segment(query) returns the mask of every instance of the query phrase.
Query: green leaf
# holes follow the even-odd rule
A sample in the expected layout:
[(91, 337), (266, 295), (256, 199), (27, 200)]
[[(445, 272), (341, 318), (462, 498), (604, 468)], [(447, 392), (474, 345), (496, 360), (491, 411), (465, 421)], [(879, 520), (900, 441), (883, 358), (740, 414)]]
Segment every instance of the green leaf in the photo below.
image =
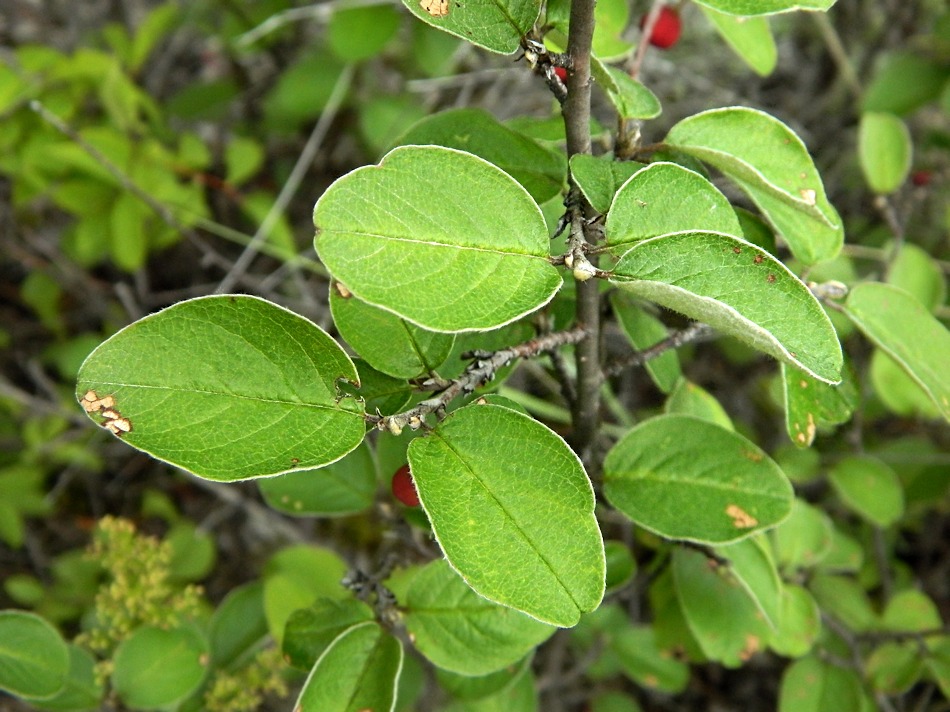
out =
[(529, 672), (516, 677), (512, 684), (490, 696), (475, 700), (458, 700), (442, 708), (442, 712), (535, 712), (539, 709), (536, 682), (533, 675)]
[(850, 456), (838, 461), (831, 470), (829, 478), (838, 495), (850, 509), (877, 526), (887, 527), (899, 520), (904, 511), (904, 494), (900, 481), (895, 472), (882, 461), (868, 456)]
[[(525, 189), (497, 167), (473, 155), (449, 148), (409, 146), (392, 150), (378, 166), (362, 167), (336, 181), (321, 197), (314, 210), (317, 252), (332, 274), (360, 299), (381, 307), (433, 331), (486, 330), (507, 324), (541, 307), (553, 297), (563, 280), (549, 261), (549, 237), (542, 213)], [(478, 195), (477, 210), (471, 198)]]
[[(611, 306), (625, 335), (636, 350), (643, 351), (668, 337), (667, 327), (658, 319), (636, 304), (630, 296), (620, 291), (615, 291), (610, 294)], [(659, 356), (646, 362), (644, 367), (656, 386), (664, 393), (670, 393), (680, 379), (682, 374), (677, 353), (674, 349), (668, 349)]]
[(19, 696), (41, 699), (51, 697), (61, 690), (66, 682), (70, 664), (69, 649), (59, 632), (46, 620), (35, 614), (14, 610), (0, 611), (0, 689)]
[(940, 611), (934, 601), (924, 592), (914, 589), (906, 589), (895, 594), (888, 602), (883, 615), (883, 623), (886, 629), (897, 631), (912, 631), (919, 632), (938, 629), (942, 626)]
[(927, 392), (920, 387), (896, 361), (883, 351), (875, 349), (871, 356), (870, 369), (870, 383), (874, 394), (888, 410), (904, 417), (912, 417), (930, 419), (938, 419), (941, 415), (936, 405)]
[(837, 212), (833, 213), (839, 221), (836, 226), (829, 226), (826, 222), (816, 220), (752, 184), (733, 177), (733, 181), (754, 201), (778, 235), (782, 237), (797, 258), (807, 265), (812, 265), (835, 259), (839, 254), (844, 241), (843, 225), (838, 217)]
[[(366, 433), (361, 405), (338, 394), (337, 380), (357, 381), (356, 368), (340, 347), (314, 323), (270, 302), (250, 296), (226, 295), (187, 300), (131, 324), (100, 345), (81, 366), (76, 394), (95, 421), (106, 426), (112, 421), (104, 414), (110, 410), (124, 418), (131, 429), (120, 436), (130, 445), (208, 480), (233, 481), (319, 467), (334, 462), (358, 446)], [(113, 406), (97, 408), (85, 398), (91, 391), (97, 399), (112, 397)]]
[(809, 582), (810, 589), (823, 613), (836, 619), (845, 626), (855, 632), (875, 630), (880, 627), (878, 615), (867, 593), (860, 583), (849, 577), (836, 575), (816, 574)]
[(630, 18), (630, 4), (625, 0), (599, 0), (594, 6), (594, 30), (592, 51), (595, 56), (603, 60), (620, 59), (636, 46), (623, 39), (623, 34), (629, 24)]
[(63, 688), (55, 695), (38, 702), (31, 700), (39, 709), (52, 711), (73, 712), (84, 710), (101, 710), (105, 689), (102, 681), (96, 674), (96, 660), (89, 652), (75, 645), (69, 644), (69, 671)]
[(471, 153), (493, 164), (520, 183), (538, 204), (543, 203), (559, 194), (565, 181), (566, 167), (563, 153), (546, 148), (530, 138), (503, 125), (487, 112), (480, 109), (458, 109), (438, 113), (421, 120), (400, 137), (396, 145), (436, 145)]
[[(743, 107), (732, 107), (706, 111), (683, 119), (670, 130), (665, 142), (669, 147), (695, 157), (717, 168), (743, 188), (773, 222), (788, 242), (795, 256), (807, 264), (830, 259), (839, 252), (841, 240), (840, 218), (827, 199), (822, 182), (805, 145), (795, 133), (779, 120), (761, 111)], [(799, 222), (807, 218), (800, 226), (792, 221), (796, 216)]]
[(513, 53), (519, 48), (521, 39), (529, 32), (540, 14), (542, 0), (403, 0), (403, 4), (417, 17), (430, 25), (463, 39), (475, 45), (496, 53), (507, 54)]
[(535, 420), (509, 409), (491, 405), (472, 405), (453, 412), (426, 437), (414, 439), (409, 448), (409, 461), (422, 505), (432, 522), (433, 531), (451, 565), (474, 590), (486, 598), (521, 611), (544, 622), (563, 627), (575, 626), (582, 613), (598, 607), (604, 592), (605, 564), (602, 538), (594, 514), (594, 494), (579, 459), (561, 438)]
[(910, 294), (896, 287), (867, 281), (852, 288), (846, 303), (846, 313), (865, 336), (897, 362), (914, 381), (923, 388), (937, 406), (944, 418), (950, 420), (950, 359), (946, 358), (950, 350), (950, 332)]
[(881, 57), (873, 77), (863, 94), (862, 111), (887, 112), (903, 116), (938, 98), (950, 75), (946, 65), (935, 58), (924, 57), (906, 50), (884, 53)]
[(460, 700), (479, 700), (495, 695), (514, 684), (531, 669), (532, 656), (528, 655), (520, 662), (485, 676), (468, 676), (450, 672), (440, 668), (436, 668), (436, 677), (440, 687), (444, 689), (454, 697)]
[(263, 642), (268, 631), (264, 608), (263, 585), (259, 580), (232, 589), (216, 609), (211, 619), (209, 629), (212, 663), (215, 668), (225, 668), (255, 651)]
[(243, 184), (256, 174), (263, 164), (265, 153), (262, 144), (250, 138), (235, 135), (227, 144), (224, 151), (224, 156), (226, 172), (226, 180), (235, 187)]
[(716, 548), (716, 554), (728, 560), (730, 570), (752, 599), (769, 625), (775, 628), (781, 617), (782, 584), (774, 563), (768, 539), (756, 535), (738, 542)]
[(282, 651), (289, 663), (295, 667), (306, 670), (311, 669), (322, 654), (338, 636), (351, 627), (360, 623), (373, 620), (373, 611), (364, 602), (351, 598), (337, 600), (326, 598), (318, 598), (310, 607), (299, 609), (290, 615), (285, 628)]
[(510, 608), (499, 605), (479, 596), (453, 571), (444, 559), (429, 564), (413, 578), (405, 602), (405, 625), (418, 651), (437, 667), (468, 676), (484, 675), (514, 664), (554, 633), (555, 628)]
[(853, 671), (826, 663), (815, 657), (810, 656), (796, 661), (785, 670), (780, 684), (778, 712), (826, 712), (830, 710), (847, 710), (856, 712), (862, 709), (861, 698), (861, 681)]
[(341, 599), (347, 594), (341, 583), (346, 571), (346, 565), (335, 553), (327, 549), (303, 545), (298, 545), (281, 550), (268, 561), (265, 571), (264, 588), (264, 609), (269, 631), (279, 644), (283, 639), (286, 623), (294, 611), (308, 607), (319, 597)]
[(819, 427), (847, 422), (858, 403), (859, 397), (855, 373), (848, 362), (842, 372), (842, 383), (833, 386), (817, 380), (802, 370), (782, 363), (782, 376), (784, 388), (787, 433), (794, 444), (798, 447), (809, 447), (813, 442)]
[(173, 525), (165, 536), (165, 541), (171, 549), (171, 558), (168, 564), (170, 578), (178, 582), (187, 581), (197, 581), (206, 577), (214, 567), (217, 554), (214, 538), (204, 530), (199, 530), (195, 524), (189, 521), (182, 521)]
[(263, 100), (263, 112), (267, 126), (278, 131), (294, 131), (302, 124), (309, 122), (320, 115), (330, 98), (346, 64), (327, 51), (319, 49), (304, 54), (282, 72), (276, 83)]
[(868, 184), (875, 193), (888, 194), (897, 190), (906, 179), (910, 170), (913, 149), (909, 130), (902, 120), (893, 114), (878, 112), (866, 112), (861, 115), (858, 133), (858, 152), (861, 169)]
[(610, 281), (625, 290), (709, 324), (784, 362), (801, 368), (819, 380), (830, 383), (839, 381), (843, 357), (833, 326), (821, 306), (804, 284), (780, 262), (760, 248), (736, 237), (711, 232), (685, 232), (648, 239), (638, 243), (624, 254), (611, 272)]
[(604, 88), (611, 103), (614, 107), (620, 120), (654, 119), (662, 113), (662, 107), (659, 100), (651, 90), (622, 70), (617, 68), (595, 62), (592, 66), (592, 72), (595, 78)]
[(763, 649), (771, 636), (769, 628), (752, 598), (726, 567), (712, 567), (707, 557), (700, 552), (679, 547), (673, 550), (672, 566), (677, 596), (690, 629), (702, 649), (705, 656), (728, 667), (738, 667), (755, 653)]
[(797, 10), (816, 11), (825, 11), (835, 4), (836, 0), (696, 0), (697, 4), (728, 14), (744, 16), (775, 14)]
[(735, 430), (731, 419), (725, 410), (715, 397), (700, 386), (689, 381), (682, 377), (669, 395), (664, 405), (664, 414), (687, 415), (702, 419), (731, 431)]
[(791, 485), (776, 464), (757, 446), (745, 438), (711, 423), (688, 416), (666, 415), (649, 419), (634, 428), (609, 451), (604, 463), (605, 495), (609, 502), (641, 526), (666, 538), (717, 544), (738, 540), (779, 523), (788, 515), (792, 500)]
[(668, 693), (677, 693), (684, 690), (689, 680), (689, 669), (686, 664), (670, 656), (668, 652), (659, 648), (653, 628), (649, 626), (633, 626), (627, 623), (619, 629), (607, 631), (609, 647), (617, 656), (624, 674), (639, 685), (651, 690), (657, 690)]
[(363, 7), (340, 7), (333, 12), (327, 27), (326, 44), (338, 58), (346, 62), (351, 62), (367, 59), (379, 54), (388, 42), (394, 37), (400, 26), (402, 15), (392, 5), (376, 5)]
[[(615, 249), (654, 237), (678, 232), (703, 230), (741, 237), (742, 231), (735, 213), (728, 200), (707, 180), (699, 174), (673, 163), (659, 162), (645, 167), (633, 175), (617, 192), (606, 218), (606, 242), (610, 248)], [(669, 208), (675, 204), (675, 211)]]
[(365, 442), (340, 460), (321, 469), (287, 473), (271, 478), (259, 479), (258, 486), (267, 504), (277, 510), (294, 516), (339, 516), (361, 512), (371, 506), (376, 492), (376, 467), (369, 447)]
[(772, 533), (775, 554), (778, 561), (782, 567), (790, 569), (813, 567), (831, 551), (833, 527), (829, 517), (821, 510), (797, 498), (793, 502), (789, 517), (778, 527)]
[(366, 710), (378, 710), (382, 712), (392, 712), (395, 706), (397, 686), (403, 659), (402, 644), (374, 622), (364, 622), (351, 627), (339, 635), (324, 652), (313, 667), (293, 709), (326, 712), (362, 712)]
[(427, 331), (408, 322), (392, 313), (366, 303), (352, 296), (345, 298), (340, 295), (337, 289), (331, 287), (329, 303), (335, 324), (342, 338), (376, 370), (398, 379), (410, 379), (434, 371), (444, 362), (451, 352), (454, 340), (452, 335)]
[(640, 163), (625, 161), (617, 161), (608, 155), (595, 157), (587, 154), (576, 154), (570, 158), (570, 169), (573, 180), (596, 211), (602, 214), (607, 213), (618, 189), (635, 173), (644, 166)]
[(112, 207), (110, 218), (110, 254), (116, 265), (127, 272), (134, 272), (143, 266), (146, 258), (148, 245), (145, 218), (151, 210), (130, 192), (120, 193)]
[(621, 541), (605, 541), (606, 573), (606, 587), (608, 592), (626, 586), (632, 580), (637, 568), (637, 563), (629, 547)]
[(134, 631), (131, 636), (120, 644), (113, 656), (114, 667), (111, 679), (113, 688), (127, 706), (142, 709), (156, 709), (169, 706), (185, 698), (198, 688), (207, 672), (208, 662), (208, 643), (190, 628), (163, 629), (151, 626), (142, 626)]
[(915, 642), (886, 642), (876, 648), (866, 660), (866, 674), (874, 690), (889, 695), (899, 695), (905, 693), (919, 681), (924, 670), (924, 661), (920, 653), (919, 645)]
[(917, 298), (928, 310), (933, 311), (943, 304), (946, 298), (946, 281), (940, 266), (928, 252), (914, 244), (906, 242), (900, 246), (899, 251), (891, 263), (887, 275), (887, 283), (905, 290)]
[(741, 59), (760, 76), (770, 75), (777, 63), (777, 47), (766, 17), (751, 17), (726, 14), (700, 4), (700, 9), (722, 37)]
[(795, 584), (784, 584), (781, 594), (778, 627), (770, 642), (770, 648), (780, 655), (788, 657), (801, 657), (807, 654), (812, 648), (821, 631), (820, 609), (808, 590)]

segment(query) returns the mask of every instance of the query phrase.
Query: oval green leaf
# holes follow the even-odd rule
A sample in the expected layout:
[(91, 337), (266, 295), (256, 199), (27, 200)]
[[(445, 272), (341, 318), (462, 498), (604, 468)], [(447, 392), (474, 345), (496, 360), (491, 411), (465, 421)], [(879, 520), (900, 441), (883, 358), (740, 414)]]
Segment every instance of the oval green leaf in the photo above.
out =
[(782, 374), (784, 389), (787, 433), (794, 444), (798, 447), (808, 447), (813, 443), (819, 427), (840, 424), (848, 421), (854, 409), (857, 405), (859, 396), (854, 372), (849, 362), (842, 371), (842, 382), (837, 385), (830, 385), (817, 380), (802, 370), (782, 363)]
[(887, 283), (905, 290), (917, 298), (928, 310), (933, 311), (945, 303), (947, 291), (944, 273), (937, 261), (925, 250), (914, 244), (905, 242), (900, 246), (899, 251), (891, 263), (887, 273)]
[(322, 654), (338, 636), (355, 624), (373, 620), (373, 611), (367, 604), (353, 598), (338, 600), (327, 598), (318, 598), (310, 607), (299, 609), (291, 614), (285, 627), (282, 651), (289, 663), (295, 667), (306, 670), (310, 670)]
[(696, 0), (697, 4), (728, 14), (744, 16), (764, 15), (788, 12), (797, 10), (816, 11), (825, 11), (835, 4), (836, 0)]
[(769, 541), (763, 534), (716, 548), (716, 554), (729, 561), (729, 571), (745, 589), (765, 618), (766, 622), (773, 628), (777, 626), (780, 619), (782, 584), (774, 562)]
[(808, 590), (796, 584), (786, 583), (782, 587), (780, 616), (777, 630), (770, 643), (770, 648), (778, 654), (788, 657), (802, 657), (811, 650), (822, 629), (820, 609)]
[(139, 628), (116, 649), (113, 659), (114, 667), (111, 679), (113, 688), (126, 705), (140, 709), (156, 709), (169, 706), (187, 697), (200, 685), (207, 671), (208, 661), (208, 646), (206, 641), (190, 628), (163, 629), (151, 626), (144, 626)]
[(188, 300), (146, 317), (121, 330), (97, 348), (84, 362), (78, 376), (77, 396), (90, 417), (139, 450), (209, 480), (234, 481), (323, 466), (339, 459), (360, 444), (366, 432), (361, 404), (338, 393), (337, 380), (358, 381), (356, 369), (343, 350), (315, 323), (256, 296), (224, 295)]
[(950, 420), (950, 358), (950, 331), (940, 322), (912, 295), (896, 287), (879, 283), (867, 282), (858, 285), (852, 289), (846, 302), (846, 313), (865, 336), (897, 362), (904, 370), (931, 398), (945, 419)]
[(522, 185), (537, 203), (544, 203), (560, 193), (565, 180), (566, 167), (563, 153), (544, 147), (536, 141), (501, 124), (489, 113), (480, 109), (457, 109), (438, 113), (422, 120), (409, 129), (399, 140), (397, 145), (437, 145), (468, 152), (486, 160), (504, 171)]
[(708, 558), (701, 552), (679, 547), (673, 550), (672, 566), (677, 598), (689, 628), (706, 657), (727, 667), (738, 667), (755, 653), (765, 648), (771, 636), (771, 632), (755, 602), (728, 568), (711, 566)]
[(596, 80), (604, 86), (608, 98), (616, 110), (620, 120), (652, 119), (662, 114), (662, 107), (656, 95), (647, 87), (633, 78), (626, 72), (620, 69), (597, 62), (592, 64), (592, 72)]
[(263, 586), (259, 580), (232, 589), (216, 609), (211, 619), (208, 631), (212, 653), (212, 665), (216, 668), (226, 668), (245, 655), (250, 654), (261, 646), (268, 632), (266, 618), (264, 613)]
[(549, 302), (563, 281), (549, 261), (549, 236), (540, 208), (521, 185), (494, 165), (471, 154), (448, 148), (432, 146), (407, 146), (392, 150), (379, 165), (360, 168), (337, 180), (317, 202), (314, 212), (317, 251), (330, 272), (356, 296), (430, 330), (450, 332), (493, 329), (520, 318)]
[(767, 77), (774, 69), (777, 62), (777, 48), (767, 18), (730, 15), (700, 4), (700, 9), (726, 42), (745, 63), (759, 75)]
[(904, 491), (897, 474), (886, 464), (878, 459), (867, 456), (851, 456), (838, 461), (829, 473), (829, 479), (838, 495), (850, 509), (877, 526), (887, 527), (899, 520), (904, 511)]
[(453, 412), (426, 437), (413, 439), (407, 454), (422, 505), (430, 519), (434, 533), (451, 565), (475, 591), (489, 600), (517, 609), (541, 621), (563, 627), (575, 626), (582, 613), (598, 607), (605, 588), (605, 557), (601, 534), (594, 515), (594, 491), (578, 458), (560, 437), (535, 420), (502, 406), (472, 405)]
[(860, 119), (858, 134), (858, 152), (861, 169), (870, 188), (877, 194), (888, 194), (898, 189), (906, 178), (910, 170), (912, 154), (912, 144), (909, 130), (902, 120), (892, 114), (880, 112), (865, 112)]
[(344, 298), (332, 287), (329, 299), (332, 316), (341, 337), (374, 369), (398, 379), (410, 379), (433, 371), (446, 360), (455, 341), (452, 335), (427, 331), (398, 317), (392, 313), (366, 303), (352, 296)]
[(778, 712), (825, 712), (829, 710), (858, 710), (865, 709), (862, 705), (861, 680), (854, 671), (827, 663), (813, 656), (809, 656), (795, 662), (785, 670), (780, 686)]
[(339, 635), (324, 652), (313, 667), (293, 709), (305, 712), (364, 712), (368, 710), (391, 712), (395, 709), (396, 691), (403, 660), (402, 644), (374, 622), (364, 622), (351, 627)]
[(32, 613), (14, 610), (0, 611), (0, 689), (18, 696), (39, 699), (52, 697), (65, 685), (70, 664), (68, 646), (56, 629), (44, 619)]
[(610, 503), (639, 525), (663, 537), (712, 544), (722, 544), (737, 540), (780, 523), (789, 513), (792, 501), (792, 487), (778, 466), (757, 446), (742, 436), (692, 416), (666, 415), (649, 419), (633, 429), (610, 450), (604, 462), (605, 495)]
[(475, 45), (496, 53), (509, 54), (518, 50), (522, 38), (531, 30), (540, 13), (541, 0), (403, 0), (403, 4), (417, 17), (430, 25), (463, 39)]
[[(840, 248), (840, 218), (827, 199), (821, 178), (804, 144), (798, 136), (782, 122), (767, 113), (744, 107), (732, 107), (702, 112), (682, 120), (671, 129), (666, 139), (667, 145), (710, 164), (738, 183), (770, 218), (775, 211), (781, 218), (774, 221), (798, 258), (809, 263), (833, 258)], [(787, 213), (789, 209), (824, 227), (824, 231), (782, 229), (781, 221), (789, 222)]]
[(780, 262), (759, 247), (733, 236), (708, 232), (683, 232), (640, 241), (622, 256), (611, 273), (610, 280), (625, 290), (713, 326), (784, 362), (797, 366), (821, 381), (832, 383), (840, 379), (843, 357), (835, 331), (826, 313), (805, 285)]
[(88, 651), (73, 644), (69, 644), (69, 671), (62, 689), (52, 697), (44, 698), (40, 701), (30, 700), (40, 709), (49, 711), (74, 712), (102, 709), (103, 698), (105, 691), (103, 682), (96, 672), (96, 660)]
[(617, 161), (608, 156), (594, 156), (586, 154), (576, 154), (570, 158), (570, 167), (572, 180), (581, 190), (594, 209), (601, 214), (607, 214), (617, 190), (635, 173), (642, 168), (642, 164), (630, 161)]
[(286, 514), (297, 516), (339, 516), (361, 512), (371, 506), (376, 492), (376, 469), (370, 447), (364, 443), (340, 460), (321, 469), (287, 473), (258, 481), (259, 489), (269, 506)]
[(673, 163), (659, 162), (643, 168), (633, 175), (618, 191), (607, 215), (605, 232), (607, 245), (614, 249), (653, 237), (678, 232), (699, 230), (723, 233), (739, 237), (743, 234), (735, 212), (726, 197), (707, 180), (699, 174)]
[(510, 608), (496, 604), (476, 594), (445, 561), (431, 562), (412, 579), (405, 602), (405, 623), (416, 648), (437, 667), (468, 676), (480, 676), (494, 672), (519, 661), (554, 632), (555, 628)]

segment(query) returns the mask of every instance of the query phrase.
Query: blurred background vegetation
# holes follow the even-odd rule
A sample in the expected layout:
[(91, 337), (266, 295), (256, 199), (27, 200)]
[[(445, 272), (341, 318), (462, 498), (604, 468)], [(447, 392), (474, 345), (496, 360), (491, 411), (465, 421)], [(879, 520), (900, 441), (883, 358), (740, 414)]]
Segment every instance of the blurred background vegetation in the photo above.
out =
[[(304, 541), (327, 544), (354, 566), (363, 565), (389, 525), (388, 472), (379, 472), (379, 506), (366, 518), (292, 519), (264, 506), (255, 484), (219, 486), (175, 472), (92, 426), (74, 400), (74, 381), (80, 363), (97, 344), (131, 321), (179, 300), (220, 291), (248, 292), (284, 304), (330, 330), (327, 279), (313, 252), (311, 212), (315, 201), (335, 177), (379, 158), (416, 120), (443, 109), (477, 106), (535, 138), (557, 144), (564, 133), (549, 90), (523, 60), (487, 54), (417, 21), (400, 5), (379, 0), (302, 4), (288, 0), (4, 0), (0, 9), (0, 579), (0, 607), (31, 608), (73, 632), (92, 608), (103, 570), (83, 556), (96, 522), (108, 514), (124, 517), (171, 543), (170, 576), (181, 584), (200, 581), (212, 605), (238, 586), (259, 579), (270, 556), (284, 546)], [(800, 13), (775, 18), (776, 69), (761, 76), (739, 60), (696, 6), (683, 5), (684, 39), (669, 52), (649, 52), (640, 77), (661, 99), (664, 114), (642, 127), (644, 144), (659, 140), (678, 118), (707, 108), (739, 104), (765, 108), (798, 131), (815, 157), (830, 197), (846, 222), (845, 257), (815, 270), (814, 278), (852, 280), (860, 273), (887, 277), (911, 290), (945, 322), (950, 318), (944, 287), (950, 263), (950, 17), (944, 0), (840, 0), (827, 17)], [(918, 390), (890, 363), (868, 351), (852, 355), (869, 375), (860, 422), (840, 437), (861, 439), (899, 472), (911, 512), (898, 542), (899, 575), (914, 578), (950, 617), (950, 433)], [(796, 451), (786, 444), (773, 372), (727, 341), (699, 347), (687, 365), (688, 376), (714, 394), (746, 431), (779, 460), (815, 502), (829, 497), (814, 450)], [(887, 199), (876, 199), (863, 180), (858, 159), (858, 120), (866, 110), (890, 112), (906, 122), (914, 149), (909, 180)], [(676, 704), (653, 700), (651, 709), (768, 709), (781, 669), (765, 660), (767, 671), (708, 669)], [(619, 43), (637, 42), (637, 21), (650, 4), (604, 1)], [(624, 385), (648, 409), (663, 401), (642, 379)], [(608, 150), (609, 110), (595, 105), (597, 151)], [(543, 398), (549, 394), (518, 373), (519, 384)], [(903, 243), (900, 262), (891, 259), (894, 242)]]

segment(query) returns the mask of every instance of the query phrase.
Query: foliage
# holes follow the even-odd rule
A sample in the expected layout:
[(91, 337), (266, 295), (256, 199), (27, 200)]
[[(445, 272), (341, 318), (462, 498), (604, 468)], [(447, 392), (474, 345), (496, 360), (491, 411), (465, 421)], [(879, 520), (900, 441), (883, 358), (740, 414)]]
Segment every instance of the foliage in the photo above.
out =
[[(43, 361), (61, 377), (53, 416), (29, 412), (30, 395), (13, 384), (2, 392), (5, 432), (21, 427), (16, 454), (0, 462), (0, 536), (13, 549), (28, 542), (27, 520), (53, 511), (45, 482), (60, 465), (95, 474), (106, 466), (86, 448), (123, 440), (109, 461), (140, 451), (196, 480), (224, 502), (240, 502), (257, 529), (291, 532), (252, 574), (228, 582), (216, 608), (195, 584), (215, 567), (215, 545), (167, 491), (145, 490), (138, 509), (167, 532), (163, 540), (144, 536), (129, 519), (99, 517), (86, 558), (60, 551), (46, 580), (22, 574), (5, 579), (5, 594), (25, 609), (0, 612), (0, 688), (40, 709), (81, 710), (114, 703), (131, 709), (252, 710), (295, 692), (300, 710), (566, 710), (570, 691), (589, 710), (663, 709), (670, 694), (701, 707), (692, 680), (757, 664), (774, 674), (778, 710), (861, 710), (950, 695), (950, 635), (941, 614), (947, 593), (922, 574), (910, 548), (947, 512), (950, 370), (945, 278), (947, 215), (909, 230), (909, 208), (937, 175), (945, 193), (950, 135), (926, 122), (950, 114), (950, 17), (929, 6), (914, 16), (937, 21), (912, 48), (894, 48), (860, 78), (832, 22), (834, 0), (698, 0), (683, 7), (664, 61), (683, 64), (709, 50), (715, 32), (755, 74), (781, 71), (773, 29), (793, 37), (807, 12), (851, 92), (833, 111), (849, 118), (846, 167), (826, 172), (832, 146), (788, 113), (706, 100), (668, 121), (665, 79), (646, 80), (653, 50), (631, 42), (669, 8), (606, 0), (403, 0), (403, 6), (330, 3), (305, 10), (327, 26), (319, 41), (290, 57), (298, 12), (275, 0), (246, 11), (160, 3), (133, 29), (107, 25), (94, 48), (17, 47), (0, 70), (0, 165), (20, 219), (54, 208), (63, 224), (59, 261), (145, 286), (155, 265), (224, 264), (218, 287), (151, 301), (130, 319), (112, 304), (98, 311), (99, 328), (72, 324), (52, 262), (23, 278), (18, 295), (53, 342)], [(505, 121), (474, 105), (433, 114), (405, 87), (408, 76), (454, 82), (463, 54), (523, 56), (515, 71), (546, 91), (542, 111)], [(221, 18), (217, 60), (232, 67), (281, 65), (244, 123), (227, 118), (246, 94), (225, 71), (160, 98), (145, 88), (149, 57), (174, 35)], [(359, 157), (306, 186), (317, 263), (297, 241), (288, 204), (330, 130), (345, 136)], [(319, 307), (299, 295), (310, 278), (329, 294)], [(319, 524), (310, 542), (278, 513)], [(224, 260), (208, 236), (237, 242), (243, 250)], [(246, 279), (258, 254), (267, 257), (266, 279)], [(254, 481), (269, 509), (250, 498), (244, 481)], [(293, 137), (311, 123), (314, 131), (301, 147)], [(707, 35), (690, 40), (691, 29), (707, 19)], [(300, 155), (285, 166), (282, 144)]]

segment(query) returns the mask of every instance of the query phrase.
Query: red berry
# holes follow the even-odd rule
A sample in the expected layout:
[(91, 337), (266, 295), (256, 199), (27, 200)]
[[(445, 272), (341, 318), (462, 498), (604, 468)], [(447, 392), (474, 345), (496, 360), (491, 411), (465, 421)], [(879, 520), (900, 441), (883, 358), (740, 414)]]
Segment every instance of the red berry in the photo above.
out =
[[(674, 8), (667, 6), (663, 6), (660, 11), (651, 33), (647, 40), (652, 45), (661, 49), (667, 49), (675, 45), (678, 41), (681, 33), (682, 25), (678, 11)], [(642, 31), (646, 23), (647, 14), (641, 18), (640, 27)]]
[(394, 473), (391, 484), (392, 492), (395, 497), (405, 505), (409, 507), (415, 507), (419, 506), (420, 502), (410, 471), (408, 464), (404, 464)]
[(563, 67), (554, 67), (554, 72), (555, 74), (561, 82), (566, 84), (567, 78), (567, 70)]
[(922, 170), (918, 170), (912, 173), (911, 177), (911, 181), (914, 186), (923, 187), (929, 185), (933, 177), (932, 171), (923, 169)]

